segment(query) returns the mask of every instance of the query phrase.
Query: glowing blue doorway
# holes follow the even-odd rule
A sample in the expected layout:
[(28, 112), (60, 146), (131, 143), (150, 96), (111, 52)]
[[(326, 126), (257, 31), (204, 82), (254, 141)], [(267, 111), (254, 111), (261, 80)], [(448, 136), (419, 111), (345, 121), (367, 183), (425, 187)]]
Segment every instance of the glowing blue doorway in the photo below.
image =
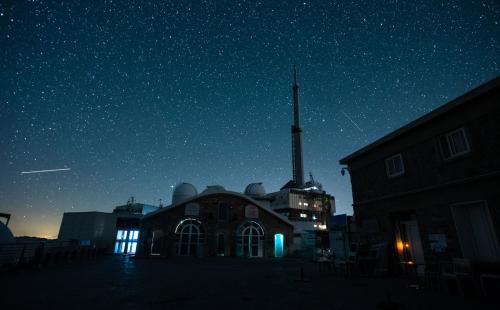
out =
[(279, 233), (274, 235), (274, 251), (275, 257), (283, 257), (284, 253), (284, 235)]

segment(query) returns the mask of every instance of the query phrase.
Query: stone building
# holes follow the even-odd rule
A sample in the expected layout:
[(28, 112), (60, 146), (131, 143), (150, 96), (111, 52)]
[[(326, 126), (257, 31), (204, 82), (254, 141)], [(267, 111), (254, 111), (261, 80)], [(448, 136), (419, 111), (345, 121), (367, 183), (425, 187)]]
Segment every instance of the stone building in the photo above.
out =
[(500, 78), (496, 78), (448, 103), (340, 160), (340, 164), (347, 165), (352, 184), (354, 214), (360, 230), (372, 246), (385, 245), (388, 255), (382, 259), (392, 271), (409, 264), (416, 264), (418, 272), (423, 272), (426, 265), (451, 258), (465, 258), (478, 261), (500, 261), (500, 140)]
[[(172, 199), (172, 204), (147, 215), (141, 220), (141, 235), (138, 255), (146, 256), (217, 256), (264, 257), (281, 257), (286, 255), (293, 238), (293, 225), (284, 217), (265, 207), (258, 201), (247, 195), (235, 192), (227, 191), (221, 186), (209, 186), (206, 190), (199, 194), (193, 185), (186, 183), (182, 183), (175, 187)], [(258, 194), (257, 190), (251, 191), (247, 188), (248, 193)]]

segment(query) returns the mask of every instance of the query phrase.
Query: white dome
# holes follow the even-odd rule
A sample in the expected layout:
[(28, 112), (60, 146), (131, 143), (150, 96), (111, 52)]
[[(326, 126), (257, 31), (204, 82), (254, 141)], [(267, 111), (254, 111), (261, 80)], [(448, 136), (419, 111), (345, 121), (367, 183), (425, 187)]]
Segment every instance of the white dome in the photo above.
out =
[(179, 183), (175, 188), (172, 197), (172, 204), (176, 204), (188, 199), (198, 194), (197, 190), (192, 184), (188, 183)]
[(248, 185), (245, 189), (244, 194), (248, 196), (262, 196), (266, 195), (266, 192), (261, 182), (258, 183), (252, 183)]
[(224, 187), (219, 185), (210, 185), (212, 186), (207, 186), (207, 187), (203, 192), (203, 194), (208, 194), (213, 193), (222, 192), (226, 191)]
[(4, 223), (0, 222), (0, 244), (11, 243), (15, 243), (15, 240), (13, 235), (9, 228), (4, 224)]

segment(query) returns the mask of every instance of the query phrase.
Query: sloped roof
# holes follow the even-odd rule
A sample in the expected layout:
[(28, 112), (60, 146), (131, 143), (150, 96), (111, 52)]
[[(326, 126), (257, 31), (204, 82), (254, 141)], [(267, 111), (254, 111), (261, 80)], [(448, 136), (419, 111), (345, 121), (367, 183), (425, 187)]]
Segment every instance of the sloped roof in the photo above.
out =
[(203, 192), (195, 196), (189, 198), (176, 204), (171, 205), (157, 210), (147, 214), (142, 218), (144, 220), (162, 213), (168, 211), (186, 204), (193, 201), (197, 200), (201, 198), (206, 198), (216, 196), (225, 195), (237, 197), (245, 200), (251, 203), (260, 209), (274, 216), (280, 220), (293, 227), (295, 226), (288, 219), (272, 210), (263, 206), (257, 201), (250, 197), (240, 193), (231, 191), (220, 191), (218, 192), (211, 192), (205, 193)]
[(287, 189), (296, 189), (300, 187), (295, 183), (295, 181), (293, 180), (289, 180), (286, 184), (281, 187), (280, 190)]
[(415, 129), (436, 118), (471, 101), (472, 100), (494, 89), (500, 88), (500, 76), (494, 79), (489, 81), (457, 98), (439, 107), (417, 119), (390, 133), (368, 145), (341, 159), (339, 163), (346, 166), (351, 160), (360, 156), (373, 149)]

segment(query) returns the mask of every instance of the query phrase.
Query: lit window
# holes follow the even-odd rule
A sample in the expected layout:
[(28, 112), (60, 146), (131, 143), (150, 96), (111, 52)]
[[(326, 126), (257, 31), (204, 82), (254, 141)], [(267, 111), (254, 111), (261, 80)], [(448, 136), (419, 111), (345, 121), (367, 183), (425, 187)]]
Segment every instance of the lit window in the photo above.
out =
[(300, 217), (303, 218), (307, 218), (307, 214), (304, 213), (300, 213)]
[(470, 152), (470, 149), (465, 132), (463, 128), (458, 129), (450, 132), (440, 137), (439, 138), (439, 142), (444, 159), (448, 159), (456, 157)]
[(397, 154), (395, 155), (390, 157), (385, 160), (387, 176), (390, 177), (394, 177), (399, 176), (404, 174), (404, 166), (402, 156), (401, 154)]
[(137, 243), (139, 236), (139, 230), (133, 230), (129, 231), (125, 230), (118, 230), (117, 232), (115, 245), (114, 249), (114, 253), (123, 253), (134, 254), (136, 253)]
[(134, 253), (135, 255), (137, 248), (137, 242), (133, 242), (132, 245), (132, 247), (130, 253)]

